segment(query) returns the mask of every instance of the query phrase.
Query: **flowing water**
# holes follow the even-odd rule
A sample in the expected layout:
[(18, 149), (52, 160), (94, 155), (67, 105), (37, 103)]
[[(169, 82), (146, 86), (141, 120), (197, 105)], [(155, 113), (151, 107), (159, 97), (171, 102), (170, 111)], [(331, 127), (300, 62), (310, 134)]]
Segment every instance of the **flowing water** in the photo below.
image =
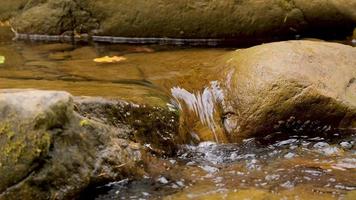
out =
[(246, 140), (241, 144), (219, 144), (212, 142), (203, 142), (198, 145), (183, 145), (176, 158), (168, 158), (164, 161), (153, 161), (151, 168), (155, 170), (142, 180), (124, 180), (99, 187), (95, 194), (90, 194), (96, 197), (91, 199), (165, 199), (169, 200), (192, 199), (355, 199), (356, 162), (355, 135), (347, 137), (340, 137), (341, 134), (335, 133), (327, 138), (334, 138), (328, 139), (319, 136), (311, 137), (304, 135), (295, 135), (271, 142), (252, 138)]
[[(164, 106), (169, 103), (180, 109), (184, 118), (183, 128), (189, 133), (190, 140), (197, 145), (188, 143), (181, 146), (176, 156), (162, 159), (153, 157), (149, 163), (147, 176), (137, 180), (126, 179), (96, 187), (82, 195), (82, 199), (165, 199), (169, 200), (188, 199), (356, 199), (356, 135), (336, 132), (329, 132), (314, 134), (306, 132), (280, 135), (276, 134), (266, 138), (252, 138), (244, 140), (242, 144), (220, 144), (227, 141), (222, 132), (218, 117), (219, 109), (216, 105), (222, 102), (224, 95), (220, 90), (216, 75), (219, 69), (216, 64), (221, 56), (234, 49), (226, 48), (200, 48), (154, 45), (142, 46), (134, 45), (100, 44), (36, 43), (9, 40), (10, 34), (0, 28), (0, 55), (3, 60), (0, 64), (0, 88), (30, 88), (68, 91), (74, 95), (97, 96), (126, 99), (134, 102), (155, 104)], [(109, 56), (109, 60), (105, 60), (105, 56)], [(216, 142), (201, 142), (208, 140)]]

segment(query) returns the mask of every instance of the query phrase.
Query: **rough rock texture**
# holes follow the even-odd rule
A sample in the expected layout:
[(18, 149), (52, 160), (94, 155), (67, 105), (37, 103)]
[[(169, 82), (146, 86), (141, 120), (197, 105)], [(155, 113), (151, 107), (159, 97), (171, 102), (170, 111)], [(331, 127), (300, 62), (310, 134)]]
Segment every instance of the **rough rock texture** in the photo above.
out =
[(267, 44), (237, 51), (227, 55), (222, 65), (224, 79), (221, 81), (225, 96), (223, 121), (229, 137), (234, 142), (250, 136), (263, 135), (276, 131), (286, 130), (295, 132), (302, 131), (326, 131), (332, 128), (356, 128), (356, 48), (335, 43), (308, 41), (288, 41)]
[(91, 97), (79, 97), (75, 99), (76, 111), (87, 118), (98, 120), (105, 124), (106, 124), (116, 127), (127, 127), (130, 131), (123, 138), (138, 142), (141, 144), (146, 144), (147, 148), (155, 153), (168, 155), (174, 153), (176, 149), (175, 148), (177, 144), (181, 143), (181, 140), (178, 135), (179, 127), (179, 115), (177, 110), (173, 108), (140, 104), (137, 104), (121, 100), (107, 99)]
[(3, 0), (2, 2), (1, 0), (0, 13), (0, 21), (6, 20), (10, 18), (10, 17), (14, 15), (22, 9), (23, 9), (26, 4), (29, 1), (27, 0)]
[[(17, 31), (22, 32), (28, 32), (46, 34), (62, 34), (66, 32), (75, 30), (79, 32), (88, 32), (91, 30), (98, 28), (98, 23), (96, 19), (92, 17), (90, 13), (80, 6), (76, 1), (70, 0), (59, 0), (37, 1), (35, 0), (28, 3), (19, 17), (15, 17), (14, 25), (13, 26)], [(25, 27), (26, 31), (21, 29)]]
[(0, 25), (0, 43), (11, 41), (11, 40), (14, 36), (12, 31), (11, 31), (10, 27), (1, 26), (1, 23)]
[[(275, 36), (291, 36), (305, 32), (313, 32), (329, 34), (338, 31), (351, 31), (356, 23), (356, 0), (272, 0), (226, 0), (222, 1), (204, 0), (182, 0), (178, 1), (164, 0), (152, 0), (148, 1), (136, 0), (127, 0), (123, 1), (109, 0), (104, 1), (90, 0), (29, 0), (25, 7), (15, 14), (11, 24), (20, 33), (57, 35), (74, 30), (79, 33), (89, 33), (112, 36), (137, 37), (161, 37), (184, 38), (232, 38), (236, 39), (257, 38), (269, 38)], [(17, 2), (4, 5), (10, 10), (18, 10)]]
[(73, 111), (74, 104), (71, 95), (65, 92), (29, 90), (0, 90), (0, 199), (69, 199), (73, 198), (86, 187), (93, 184), (117, 180), (121, 178), (142, 175), (145, 155), (142, 149), (141, 145), (122, 139), (124, 134), (131, 131), (124, 127), (111, 127), (104, 125), (97, 121), (81, 117)]

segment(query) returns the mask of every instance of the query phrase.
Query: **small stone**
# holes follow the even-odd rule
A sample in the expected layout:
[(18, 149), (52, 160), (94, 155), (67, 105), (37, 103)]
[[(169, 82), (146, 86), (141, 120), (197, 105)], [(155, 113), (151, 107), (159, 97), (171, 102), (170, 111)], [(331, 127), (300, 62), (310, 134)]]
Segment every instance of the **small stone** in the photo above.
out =
[(351, 143), (344, 141), (345, 142), (341, 142), (340, 144), (342, 148), (347, 149), (351, 149), (353, 145)]
[(324, 142), (318, 142), (312, 146), (317, 149), (328, 147), (330, 147), (330, 145), (328, 143)]

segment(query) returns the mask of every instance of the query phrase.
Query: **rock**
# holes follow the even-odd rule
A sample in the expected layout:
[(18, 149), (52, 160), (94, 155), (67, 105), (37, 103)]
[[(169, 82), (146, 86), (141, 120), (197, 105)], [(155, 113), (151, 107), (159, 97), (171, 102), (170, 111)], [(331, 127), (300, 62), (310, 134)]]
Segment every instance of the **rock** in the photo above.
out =
[(238, 141), (248, 137), (261, 136), (278, 131), (290, 133), (326, 132), (336, 128), (356, 128), (356, 49), (352, 47), (335, 43), (308, 41), (288, 41), (266, 44), (238, 51), (228, 54), (221, 65), (222, 71), (221, 87), (224, 93), (223, 110), (223, 124), (231, 141)]
[(26, 12), (21, 12), (21, 16), (15, 18), (13, 22), (13, 26), (15, 30), (22, 32), (22, 28), (28, 29), (28, 31), (32, 30), (31, 32), (54, 34), (64, 34), (69, 31), (70, 32), (75, 29), (81, 32), (87, 32), (90, 30), (98, 28), (98, 25), (94, 18), (92, 18), (90, 13), (88, 12), (77, 3), (77, 1), (67, 0), (49, 0), (45, 1), (41, 0), (29, 1), (30, 2), (25, 8)]
[(177, 144), (182, 143), (182, 139), (180, 139), (178, 134), (179, 130), (179, 113), (175, 108), (165, 105), (143, 104), (139, 104), (127, 101), (114, 99), (107, 99), (92, 97), (79, 97), (75, 99), (75, 103), (77, 112), (90, 119), (94, 119), (99, 120), (103, 123), (116, 127), (125, 127), (130, 131), (123, 136), (123, 138), (143, 144), (150, 150), (157, 154), (171, 155), (175, 152)]
[(74, 112), (73, 97), (69, 94), (64, 92), (29, 90), (0, 90), (0, 199), (73, 199), (84, 189), (88, 186), (129, 177), (142, 176), (145, 154), (141, 145), (122, 139), (122, 134), (130, 131), (125, 127), (110, 127), (96, 121), (85, 118)]
[(13, 0), (9, 1), (5, 1), (1, 2), (0, 11), (0, 21), (3, 21), (8, 19), (17, 12), (19, 12), (25, 5), (28, 1), (29, 0)]
[[(254, 40), (264, 38), (272, 38), (278, 36), (292, 36), (303, 33), (311, 33), (324, 34), (339, 32), (350, 33), (356, 21), (355, 11), (356, 1), (352, 0), (333, 0), (329, 1), (317, 0), (312, 1), (306, 0), (292, 0), (259, 1), (245, 0), (241, 1), (229, 0), (220, 1), (202, 0), (192, 1), (186, 0), (175, 2), (167, 0), (160, 0), (142, 1), (138, 0), (120, 1), (73, 0), (32, 0), (12, 19), (12, 26), (20, 33), (58, 35), (73, 31), (80, 33), (87, 33), (111, 36), (134, 37), (211, 38), (231, 38), (243, 41), (247, 39)], [(6, 7), (14, 6), (11, 4)]]
[(3, 43), (11, 41), (14, 36), (13, 32), (11, 31), (11, 27), (6, 23), (1, 24), (1, 20), (0, 23), (0, 43)]

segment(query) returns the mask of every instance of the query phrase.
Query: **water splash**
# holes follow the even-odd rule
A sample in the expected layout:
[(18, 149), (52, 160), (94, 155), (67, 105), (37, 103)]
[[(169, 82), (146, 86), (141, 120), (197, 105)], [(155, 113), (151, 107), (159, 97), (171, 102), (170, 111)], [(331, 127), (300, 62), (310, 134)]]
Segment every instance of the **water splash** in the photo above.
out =
[(213, 135), (215, 142), (222, 142), (219, 137), (219, 133), (222, 129), (220, 122), (220, 107), (224, 100), (224, 95), (219, 85), (219, 81), (210, 81), (210, 86), (206, 87), (203, 91), (194, 92), (190, 92), (184, 89), (179, 87), (173, 87), (171, 90), (172, 95), (178, 104), (179, 109), (184, 113), (184, 111), (192, 112), (196, 116), (200, 122), (202, 124), (210, 129)]

